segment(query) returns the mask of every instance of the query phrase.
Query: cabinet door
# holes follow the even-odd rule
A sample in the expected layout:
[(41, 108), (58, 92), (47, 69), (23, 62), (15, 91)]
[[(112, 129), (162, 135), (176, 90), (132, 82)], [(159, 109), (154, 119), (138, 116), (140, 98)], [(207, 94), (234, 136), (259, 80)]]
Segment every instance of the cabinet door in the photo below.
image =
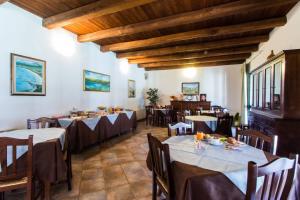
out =
[(273, 109), (276, 110), (280, 110), (281, 106), (281, 99), (282, 75), (282, 61), (278, 61), (280, 62), (275, 63), (274, 67), (273, 88)]
[(263, 107), (263, 73), (262, 71), (258, 73), (258, 80), (259, 78), (258, 83), (258, 107), (261, 108)]
[(270, 109), (271, 107), (271, 67), (269, 67), (265, 69), (265, 102), (264, 100), (265, 104), (264, 106), (266, 109)]
[(258, 84), (258, 80), (257, 76), (258, 78), (257, 74), (254, 74), (253, 77), (253, 102), (252, 100), (253, 104), (253, 107), (257, 107), (258, 103), (257, 105), (258, 90), (258, 86), (257, 88), (258, 85), (257, 82)]

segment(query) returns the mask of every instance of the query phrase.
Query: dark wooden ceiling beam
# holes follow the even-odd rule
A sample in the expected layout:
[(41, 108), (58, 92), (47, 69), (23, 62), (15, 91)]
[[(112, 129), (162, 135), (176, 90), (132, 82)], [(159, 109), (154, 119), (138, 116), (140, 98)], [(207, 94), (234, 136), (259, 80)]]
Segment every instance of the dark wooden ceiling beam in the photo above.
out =
[(222, 49), (211, 50), (201, 51), (203, 52), (187, 53), (175, 54), (163, 56), (150, 57), (134, 59), (130, 59), (127, 61), (131, 64), (141, 64), (157, 62), (169, 61), (180, 60), (190, 59), (199, 58), (203, 58), (217, 56), (228, 55), (232, 55), (246, 53), (250, 53), (258, 50), (258, 45), (250, 45), (252, 46), (247, 46), (230, 48)]
[(182, 45), (169, 47), (146, 50), (127, 52), (121, 53), (117, 53), (117, 57), (120, 58), (126, 58), (131, 59), (142, 58), (152, 56), (159, 56), (172, 54), (176, 53), (187, 52), (194, 52), (207, 50), (212, 49), (224, 48), (238, 46), (254, 44), (257, 44), (261, 42), (266, 42), (269, 38), (268, 34), (263, 36), (245, 37), (241, 38), (224, 40), (210, 42), (197, 44)]
[(96, 41), (102, 39), (122, 36), (161, 29), (171, 27), (188, 24), (218, 18), (250, 11), (254, 11), (260, 9), (264, 9), (298, 2), (300, 0), (258, 0), (254, 1), (244, 0), (223, 4), (217, 6), (205, 8), (200, 10), (193, 11), (156, 19), (134, 24), (103, 30), (91, 33), (78, 36), (78, 42), (85, 42)]
[(245, 54), (228, 55), (222, 56), (218, 56), (203, 58), (190, 59), (186, 60), (167, 61), (163, 62), (159, 62), (143, 64), (139, 64), (139, 67), (143, 68), (152, 67), (158, 67), (169, 66), (182, 65), (201, 64), (211, 62), (231, 61), (234, 60), (244, 60), (252, 55), (250, 54), (252, 53), (243, 53)]
[(92, 19), (98, 17), (118, 12), (129, 9), (135, 7), (147, 4), (158, 0), (105, 0), (101, 0), (96, 2), (65, 12), (46, 18), (43, 21), (43, 26), (49, 28), (49, 29), (54, 28), (61, 27), (80, 22)]
[(0, 0), (0, 5), (4, 3), (10, 1), (8, 0)]
[(245, 60), (235, 60), (231, 61), (227, 61), (217, 62), (213, 62), (198, 64), (185, 65), (167, 66), (155, 67), (151, 67), (145, 68), (146, 71), (163, 70), (179, 69), (193, 67), (197, 68), (198, 67), (215, 67), (219, 66), (234, 65), (241, 64), (245, 62)]
[(220, 36), (247, 32), (260, 30), (264, 30), (285, 25), (287, 20), (286, 17), (281, 17), (279, 18), (270, 19), (264, 20), (251, 22), (247, 23), (231, 25), (227, 26), (221, 26), (209, 28), (202, 29), (193, 31), (184, 32), (152, 38), (140, 40), (118, 43), (107, 45), (102, 46), (101, 49), (103, 52), (112, 51), (119, 51), (128, 50), (145, 47), (151, 47), (164, 44), (170, 44), (174, 42), (182, 41), (191, 39), (200, 38), (204, 38), (216, 36)]

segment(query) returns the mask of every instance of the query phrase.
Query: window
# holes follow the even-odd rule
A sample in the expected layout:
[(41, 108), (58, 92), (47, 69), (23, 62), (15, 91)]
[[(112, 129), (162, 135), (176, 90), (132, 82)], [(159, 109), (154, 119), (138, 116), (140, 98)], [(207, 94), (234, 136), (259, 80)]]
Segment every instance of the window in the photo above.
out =
[(263, 106), (263, 72), (259, 72), (258, 76), (259, 76), (258, 91), (258, 97), (259, 101), (258, 103), (258, 107), (262, 108)]

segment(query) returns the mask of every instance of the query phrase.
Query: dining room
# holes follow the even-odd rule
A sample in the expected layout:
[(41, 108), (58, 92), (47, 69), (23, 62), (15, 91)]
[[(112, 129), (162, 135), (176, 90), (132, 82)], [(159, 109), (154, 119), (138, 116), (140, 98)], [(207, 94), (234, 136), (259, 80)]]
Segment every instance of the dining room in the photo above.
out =
[(300, 4), (298, 0), (56, 0), (0, 0), (0, 200), (31, 200), (35, 199), (56, 200), (252, 200), (260, 199), (281, 200), (300, 200), (300, 169), (299, 165), (300, 141)]

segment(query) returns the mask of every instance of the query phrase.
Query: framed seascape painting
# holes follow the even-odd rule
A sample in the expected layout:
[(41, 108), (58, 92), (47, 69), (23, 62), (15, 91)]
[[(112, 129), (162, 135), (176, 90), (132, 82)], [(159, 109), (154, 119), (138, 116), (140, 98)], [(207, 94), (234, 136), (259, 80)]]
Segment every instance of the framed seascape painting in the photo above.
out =
[(18, 95), (41, 96), (46, 96), (46, 61), (19, 55), (15, 54), (11, 54), (11, 95)]
[(128, 97), (131, 98), (135, 98), (136, 96), (136, 84), (134, 80), (128, 80)]
[(84, 91), (89, 91), (106, 92), (110, 92), (110, 76), (108, 75), (87, 70), (84, 70), (83, 73)]
[(182, 83), (182, 94), (185, 95), (197, 95), (199, 94), (199, 90), (200, 84), (199, 82), (185, 82), (187, 83)]

